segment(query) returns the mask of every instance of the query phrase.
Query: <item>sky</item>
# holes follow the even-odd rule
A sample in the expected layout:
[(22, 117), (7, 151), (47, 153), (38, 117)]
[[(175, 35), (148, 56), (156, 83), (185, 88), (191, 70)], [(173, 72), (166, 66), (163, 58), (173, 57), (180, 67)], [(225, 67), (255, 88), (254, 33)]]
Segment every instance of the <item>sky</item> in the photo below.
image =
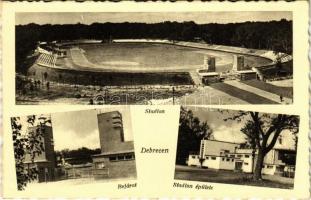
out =
[(262, 11), (261, 12), (255, 11), (250, 12), (246, 11), (241, 12), (138, 12), (118, 12), (86, 13), (77, 12), (63, 13), (51, 12), (47, 13), (41, 12), (36, 13), (28, 12), (16, 13), (16, 25), (22, 25), (31, 23), (42, 24), (74, 24), (78, 23), (87, 24), (91, 24), (95, 22), (102, 23), (109, 22), (113, 23), (130, 22), (136, 22), (155, 23), (167, 21), (175, 21), (180, 22), (189, 21), (193, 21), (198, 24), (213, 23), (230, 23), (250, 21), (264, 21), (279, 20), (283, 18), (288, 20), (292, 20), (292, 12), (278, 11), (280, 12)]
[[(236, 115), (239, 111), (231, 110), (224, 110), (227, 111), (222, 113), (217, 110), (213, 109), (214, 110), (207, 108), (194, 107), (190, 108), (195, 116), (199, 118), (201, 122), (207, 121), (207, 124), (211, 127), (213, 131), (213, 135), (215, 140), (224, 141), (228, 142), (241, 143), (245, 142), (245, 135), (240, 131), (243, 126), (248, 119), (248, 117), (244, 117), (241, 122), (233, 121), (235, 120), (230, 120), (224, 121), (224, 119)], [(283, 138), (282, 141), (282, 145), (277, 143), (275, 147), (282, 148), (294, 148), (294, 141), (291, 132), (285, 129), (282, 133)]]
[[(98, 110), (93, 109), (91, 110), (76, 111), (68, 112), (56, 113), (52, 114), (52, 123), (55, 147), (54, 145), (55, 150), (70, 149), (75, 149), (83, 147), (86, 147), (90, 149), (100, 148), (99, 134), (98, 127), (97, 116)], [(105, 112), (114, 111), (118, 110), (122, 115), (124, 130), (124, 134), (125, 140), (133, 140), (130, 115), (129, 108), (122, 108), (111, 107), (113, 108), (101, 109), (100, 112)]]

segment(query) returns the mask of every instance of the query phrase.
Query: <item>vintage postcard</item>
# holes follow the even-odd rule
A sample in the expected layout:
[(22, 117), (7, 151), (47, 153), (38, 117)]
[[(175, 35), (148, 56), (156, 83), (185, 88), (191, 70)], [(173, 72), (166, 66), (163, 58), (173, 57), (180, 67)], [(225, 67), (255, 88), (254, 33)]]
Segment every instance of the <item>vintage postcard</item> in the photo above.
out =
[(194, 104), (292, 104), (294, 100), (293, 77), (293, 13), (289, 11), (224, 11), (220, 12), (74, 12), (15, 12), (15, 96), (16, 104), (53, 104), (57, 103), (76, 104)]
[(4, 198), (217, 198), (309, 198), (309, 144), (308, 87), (309, 83), (308, 38), (308, 5), (307, 1), (283, 2), (127, 2), (105, 2), (2, 2), (2, 54), (3, 128), (2, 189)]

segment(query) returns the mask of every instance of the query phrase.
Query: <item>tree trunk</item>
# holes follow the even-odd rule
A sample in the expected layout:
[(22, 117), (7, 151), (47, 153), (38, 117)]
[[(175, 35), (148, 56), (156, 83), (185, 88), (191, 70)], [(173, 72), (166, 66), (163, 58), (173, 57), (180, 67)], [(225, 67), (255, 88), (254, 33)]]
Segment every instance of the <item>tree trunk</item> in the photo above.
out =
[(256, 149), (254, 146), (252, 149), (252, 169), (251, 173), (254, 174), (254, 169), (255, 161)]
[(264, 154), (262, 150), (260, 148), (258, 152), (257, 159), (255, 169), (253, 177), (254, 180), (261, 180), (262, 178), (261, 173), (263, 165), (264, 158)]

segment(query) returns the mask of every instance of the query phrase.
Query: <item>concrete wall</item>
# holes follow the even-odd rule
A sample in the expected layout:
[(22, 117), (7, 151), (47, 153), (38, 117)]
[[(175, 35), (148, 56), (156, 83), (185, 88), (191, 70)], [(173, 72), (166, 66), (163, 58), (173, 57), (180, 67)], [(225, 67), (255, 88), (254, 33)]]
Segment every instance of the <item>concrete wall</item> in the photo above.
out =
[[(253, 73), (240, 73), (239, 76), (240, 80), (248, 80), (257, 79), (257, 73), (255, 72)], [(260, 80), (260, 77), (259, 78)]]
[(244, 70), (244, 56), (237, 55), (233, 55), (233, 70), (237, 71)]
[(127, 177), (132, 178), (136, 178), (137, 175), (136, 170), (136, 161), (134, 160), (129, 160), (127, 161), (121, 161), (109, 162), (108, 166), (109, 170), (109, 177), (112, 178), (123, 178)]
[(197, 155), (189, 155), (188, 160), (188, 164), (187, 162), (188, 166), (200, 166), (199, 156)]
[(219, 82), (220, 77), (218, 76), (205, 76), (203, 77), (202, 78), (202, 83), (204, 83), (206, 85), (213, 83)]
[[(42, 131), (40, 128), (40, 126), (37, 126), (33, 127), (29, 127), (28, 131), (31, 132), (35, 132), (38, 130), (43, 132), (42, 133), (43, 138), (39, 139), (40, 138), (36, 138), (42, 143), (43, 143), (44, 151), (43, 150), (40, 155), (36, 154), (34, 158), (34, 162), (38, 162), (47, 161), (51, 162), (51, 166), (56, 166), (55, 161), (54, 143), (53, 136), (53, 130), (51, 126), (46, 126), (42, 127)], [(25, 155), (25, 162), (32, 162), (32, 160), (31, 158), (33, 154), (34, 153), (30, 152)]]
[(231, 153), (233, 153), (235, 152), (235, 148), (239, 146), (239, 144), (223, 142), (219, 141), (211, 140), (201, 140), (204, 141), (204, 145), (203, 154), (206, 155), (214, 155), (219, 156), (221, 151), (227, 150)]
[(264, 163), (267, 164), (276, 164), (276, 159), (277, 161), (276, 156), (277, 153), (276, 150), (273, 149), (267, 153), (264, 159)]
[[(214, 169), (220, 169), (220, 157), (212, 156), (207, 156), (205, 160), (203, 161), (202, 166)], [(211, 159), (214, 158), (216, 159)]]
[(204, 66), (207, 70), (209, 72), (215, 72), (216, 70), (216, 61), (215, 57), (209, 57), (205, 55), (204, 58)]
[(47, 182), (55, 180), (55, 171), (56, 171), (54, 166), (53, 163), (49, 162), (37, 162), (33, 163), (24, 163), (24, 167), (25, 173), (29, 172), (27, 171), (34, 168), (38, 171), (37, 178), (33, 181), (38, 182), (43, 182), (47, 181)]
[[(237, 159), (242, 160), (243, 164), (242, 165), (242, 171), (245, 172), (250, 173), (252, 172), (253, 164), (252, 153), (252, 149), (237, 149), (236, 154), (237, 152), (236, 157)], [(255, 155), (254, 163), (256, 163), (256, 157)]]
[(264, 165), (262, 171), (263, 174), (274, 175), (276, 170), (276, 165)]
[[(96, 167), (96, 163), (104, 163), (104, 168), (107, 169), (108, 169), (109, 173), (107, 177), (110, 178), (136, 178), (137, 175), (136, 170), (136, 163), (135, 159), (129, 160), (111, 161), (109, 160), (109, 156), (102, 156), (104, 157), (99, 157), (93, 158), (93, 161)], [(94, 177), (97, 178), (101, 178), (103, 177), (97, 176)]]
[(27, 76), (36, 80), (40, 80), (42, 82), (43, 78), (43, 74), (46, 72), (48, 75), (46, 81), (52, 81), (62, 83), (85, 85), (112, 86), (122, 86), (145, 85), (192, 85), (193, 83), (192, 79), (188, 72), (152, 72), (148, 73), (114, 72), (108, 72), (84, 71), (74, 67), (73, 65), (71, 69), (65, 66), (60, 66), (59, 68), (55, 68), (40, 66), (35, 64), (29, 68), (27, 72)]
[(122, 117), (120, 113), (116, 111), (114, 112), (102, 113), (98, 114), (97, 119), (98, 117), (98, 124), (101, 149), (102, 153), (113, 152), (128, 150), (133, 150), (134, 146), (133, 141), (124, 141), (124, 135), (122, 121)]
[(220, 169), (230, 170), (234, 170), (235, 166), (234, 158), (222, 157), (220, 157), (219, 160), (220, 160), (219, 163)]

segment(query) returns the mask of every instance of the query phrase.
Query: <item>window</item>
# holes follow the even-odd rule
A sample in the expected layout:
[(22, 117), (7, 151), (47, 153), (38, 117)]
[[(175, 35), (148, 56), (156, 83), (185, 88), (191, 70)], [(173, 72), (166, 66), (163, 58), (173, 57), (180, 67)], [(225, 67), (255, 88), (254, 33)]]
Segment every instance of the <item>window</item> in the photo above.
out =
[(116, 157), (118, 158), (116, 159), (121, 160), (125, 160), (125, 156), (123, 155), (121, 155)]
[(222, 161), (226, 160), (224, 159), (226, 158), (222, 158)]
[(232, 159), (232, 162), (234, 162), (234, 159)]
[(273, 167), (273, 165), (267, 165), (268, 170), (269, 169), (272, 169)]
[(249, 158), (249, 155), (245, 155), (245, 158)]
[(279, 144), (282, 145), (282, 138), (280, 136), (279, 138), (278, 141), (279, 139)]
[(229, 157), (228, 159), (227, 157), (226, 161), (230, 161)]
[(212, 160), (216, 160), (216, 157), (211, 157)]
[(110, 159), (108, 160), (112, 161), (116, 161), (117, 159), (117, 157), (113, 156), (108, 158)]
[(246, 162), (244, 162), (244, 165), (248, 165), (248, 163)]
[(105, 168), (105, 164), (102, 162), (98, 162), (100, 163), (95, 163), (95, 168), (97, 169), (101, 169)]
[(241, 158), (243, 156), (241, 155), (237, 155), (238, 158)]
[[(109, 160), (112, 161), (118, 161), (131, 160), (135, 159), (135, 155), (133, 154), (122, 154), (124, 155), (113, 156), (109, 157)], [(193, 156), (190, 157), (195, 158), (194, 154)]]
[(133, 155), (126, 155), (125, 158), (126, 160), (130, 160), (133, 159)]
[(197, 157), (195, 156), (190, 156), (194, 159)]

